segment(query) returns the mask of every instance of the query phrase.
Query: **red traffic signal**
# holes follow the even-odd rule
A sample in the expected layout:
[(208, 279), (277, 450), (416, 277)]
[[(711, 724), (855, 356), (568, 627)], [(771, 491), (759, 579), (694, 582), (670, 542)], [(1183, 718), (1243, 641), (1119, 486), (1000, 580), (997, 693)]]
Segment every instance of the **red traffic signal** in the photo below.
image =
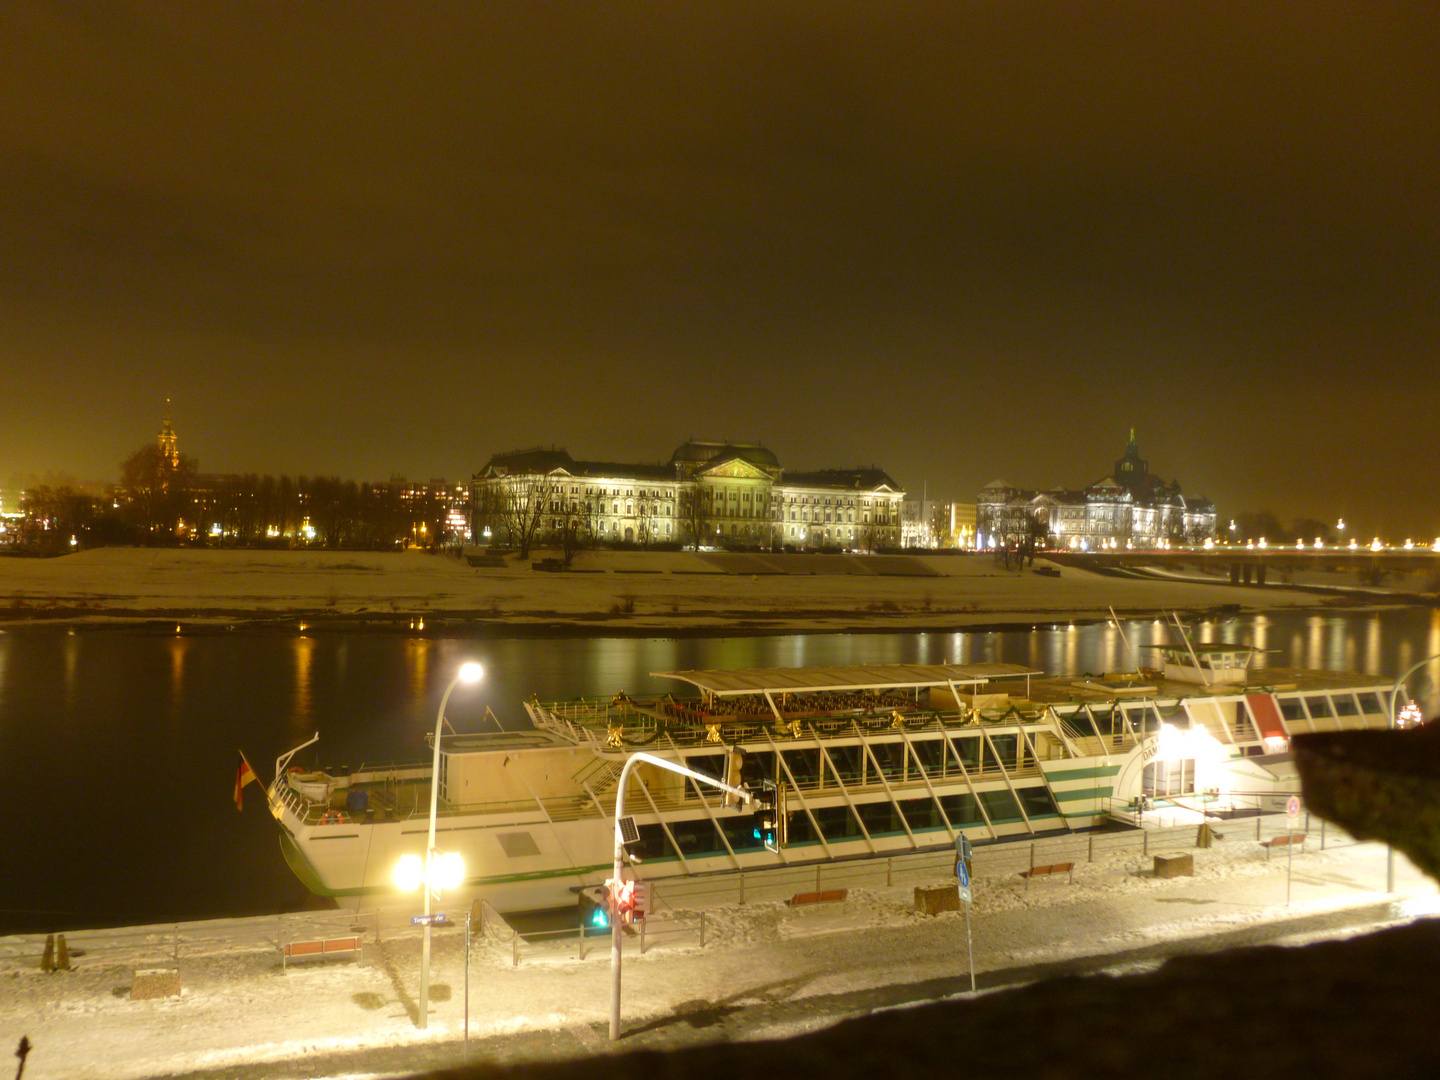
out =
[(626, 923), (633, 923), (635, 906), (635, 882), (631, 880), (623, 880), (618, 882), (613, 893), (614, 908), (619, 919)]
[(618, 882), (610, 880), (606, 883), (609, 891), (610, 909), (614, 920), (626, 924), (645, 919), (648, 905), (648, 889), (646, 883), (632, 880), (622, 880)]

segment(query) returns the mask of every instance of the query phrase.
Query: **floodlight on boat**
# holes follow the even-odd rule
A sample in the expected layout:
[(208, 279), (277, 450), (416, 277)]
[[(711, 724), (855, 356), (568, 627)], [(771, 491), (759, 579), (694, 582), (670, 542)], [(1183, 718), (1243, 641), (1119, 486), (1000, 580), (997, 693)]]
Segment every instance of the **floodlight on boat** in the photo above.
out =
[(459, 678), (464, 682), (469, 683), (473, 683), (479, 680), (483, 674), (483, 668), (478, 662), (467, 662), (461, 666), (459, 673)]
[(401, 891), (410, 892), (417, 890), (423, 882), (425, 877), (424, 862), (420, 855), (408, 854), (401, 856), (394, 869), (393, 878), (395, 884)]
[(464, 882), (466, 869), (463, 858), (457, 852), (435, 853), (433, 858), (432, 875), (432, 887), (439, 890), (448, 890), (456, 888)]

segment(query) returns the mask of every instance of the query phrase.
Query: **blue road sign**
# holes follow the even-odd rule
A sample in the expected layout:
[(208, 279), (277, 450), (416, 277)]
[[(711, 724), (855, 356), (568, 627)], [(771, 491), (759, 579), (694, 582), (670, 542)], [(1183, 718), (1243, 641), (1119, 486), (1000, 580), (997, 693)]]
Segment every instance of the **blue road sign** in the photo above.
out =
[(412, 925), (418, 926), (427, 925), (448, 925), (448, 919), (446, 913), (436, 913), (429, 915), (420, 915), (412, 916), (411, 921)]
[(962, 890), (968, 889), (970, 884), (970, 880), (968, 871), (963, 860), (957, 862), (956, 873), (959, 886)]

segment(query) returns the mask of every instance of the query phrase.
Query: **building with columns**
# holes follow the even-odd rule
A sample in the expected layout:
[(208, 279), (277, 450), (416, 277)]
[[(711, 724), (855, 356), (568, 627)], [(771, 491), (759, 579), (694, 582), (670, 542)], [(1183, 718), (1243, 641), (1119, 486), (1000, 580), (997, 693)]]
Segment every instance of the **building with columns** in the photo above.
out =
[(680, 445), (665, 464), (630, 464), (575, 460), (563, 449), (530, 449), (495, 455), (471, 480), (474, 543), (513, 543), (516, 530), (532, 527), (536, 544), (558, 543), (569, 532), (602, 542), (736, 548), (872, 550), (900, 545), (900, 506), (905, 492), (882, 470), (875, 467), (797, 472), (784, 471), (774, 453), (760, 445), (692, 440)]
[(1014, 548), (1032, 545), (1038, 548), (1092, 550), (1117, 547), (1150, 548), (1172, 545), (1200, 545), (1215, 538), (1216, 514), (1210, 499), (1183, 496), (1178, 482), (1168, 483), (1149, 473), (1147, 461), (1141, 457), (1133, 430), (1125, 450), (1109, 474), (1081, 490), (1025, 491), (998, 479), (981, 490), (976, 509), (976, 544), (982, 548)]

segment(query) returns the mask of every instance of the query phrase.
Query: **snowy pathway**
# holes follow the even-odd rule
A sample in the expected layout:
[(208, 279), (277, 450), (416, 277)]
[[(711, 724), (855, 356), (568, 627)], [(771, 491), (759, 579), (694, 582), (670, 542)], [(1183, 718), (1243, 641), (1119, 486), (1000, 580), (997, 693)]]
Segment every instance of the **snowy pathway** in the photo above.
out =
[[(251, 946), (182, 958), (183, 993), (179, 998), (142, 1002), (129, 997), (133, 967), (107, 964), (102, 955), (76, 957), (76, 970), (48, 975), (37, 970), (34, 941), (0, 938), (0, 953), (30, 955), (0, 961), (0, 1038), (12, 1048), (26, 1034), (35, 1048), (26, 1067), (27, 1079), (180, 1075), (316, 1075), (329, 1065), (346, 1075), (393, 1074), (454, 1062), (464, 1024), (463, 930), (436, 935), (430, 1028), (421, 1033), (413, 1021), (419, 978), (418, 937), (407, 935), (367, 946), (364, 959), (280, 968), (276, 952)], [(689, 934), (657, 939), (642, 957), (633, 938), (626, 944), (623, 1003), (626, 1048), (730, 1037), (782, 1036), (833, 1022), (849, 1009), (964, 988), (965, 924), (957, 912), (928, 918), (915, 913), (911, 885), (853, 891), (844, 903), (794, 910), (773, 902), (708, 911), (706, 946)], [(1356, 918), (1401, 920), (1438, 909), (1435, 886), (1399, 857), (1396, 896), (1385, 895), (1384, 847), (1354, 844), (1295, 856), (1290, 906), (1285, 906), (1287, 860), (1265, 861), (1256, 843), (1235, 831), (1213, 849), (1195, 851), (1195, 877), (1155, 880), (1136, 854), (1077, 866), (1075, 883), (1042, 881), (1027, 890), (1012, 876), (977, 879), (971, 927), (982, 989), (1072, 958), (1113, 954), (1122, 965), (1156, 954), (1145, 947), (1301, 920), (1283, 930), (1322, 928), (1316, 914), (1353, 908)], [(596, 940), (581, 963), (573, 950), (527, 951), (514, 969), (508, 944), (477, 944), (472, 963), (470, 1025), (476, 1058), (549, 1057), (603, 1049), (609, 990), (608, 948)], [(263, 940), (271, 931), (258, 920), (233, 923), (235, 939)], [(741, 1025), (725, 1021), (744, 1012), (755, 1017)]]

